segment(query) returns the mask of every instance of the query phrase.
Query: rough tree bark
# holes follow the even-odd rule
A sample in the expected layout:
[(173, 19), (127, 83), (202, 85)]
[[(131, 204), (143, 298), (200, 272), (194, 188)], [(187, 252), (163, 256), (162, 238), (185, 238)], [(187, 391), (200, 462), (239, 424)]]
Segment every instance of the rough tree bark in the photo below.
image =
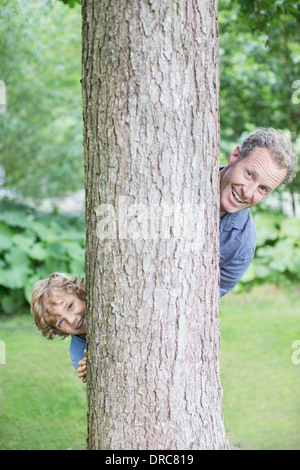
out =
[(82, 4), (83, 22), (83, 67), (82, 72), (86, 190), (86, 235), (87, 333), (88, 371), (87, 375), (88, 419), (88, 449), (227, 449), (222, 412), (222, 392), (219, 374), (219, 200), (219, 149), (217, 0), (84, 0)]

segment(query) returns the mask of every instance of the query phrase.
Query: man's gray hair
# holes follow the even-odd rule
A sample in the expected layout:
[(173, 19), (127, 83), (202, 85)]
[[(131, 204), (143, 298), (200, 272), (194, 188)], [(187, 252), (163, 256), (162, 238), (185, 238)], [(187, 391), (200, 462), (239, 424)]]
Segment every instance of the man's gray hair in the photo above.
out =
[(248, 156), (254, 149), (263, 147), (269, 150), (274, 160), (277, 161), (282, 168), (287, 168), (287, 172), (285, 177), (281, 184), (290, 183), (295, 176), (297, 161), (296, 155), (292, 152), (292, 142), (273, 128), (258, 128), (251, 133), (244, 141), (242, 144), (239, 160)]

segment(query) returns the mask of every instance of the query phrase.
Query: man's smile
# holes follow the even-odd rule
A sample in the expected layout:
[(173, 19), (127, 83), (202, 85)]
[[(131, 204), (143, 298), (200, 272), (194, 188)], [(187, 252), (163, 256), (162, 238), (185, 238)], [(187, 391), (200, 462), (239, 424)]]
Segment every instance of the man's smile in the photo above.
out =
[(235, 200), (240, 203), (246, 203), (246, 201), (243, 201), (232, 187), (232, 193), (234, 197)]

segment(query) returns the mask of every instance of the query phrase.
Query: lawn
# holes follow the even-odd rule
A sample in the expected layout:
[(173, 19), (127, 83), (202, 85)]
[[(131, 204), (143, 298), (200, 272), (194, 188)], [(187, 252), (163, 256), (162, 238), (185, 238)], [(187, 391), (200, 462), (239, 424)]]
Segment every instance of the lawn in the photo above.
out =
[(52, 341), (47, 340), (39, 333), (34, 325), (32, 316), (28, 314), (0, 321), (0, 340), (4, 341), (6, 348), (6, 364), (0, 364), (0, 449), (56, 450), (71, 449), (86, 449), (86, 386), (77, 378), (75, 370), (69, 359), (69, 339), (64, 340), (57, 338)]
[[(300, 365), (292, 364), (292, 343), (300, 338), (300, 303), (299, 288), (281, 289), (271, 286), (261, 286), (248, 293), (231, 293), (223, 298), (220, 306), (221, 328), (221, 373), (224, 396), (223, 401), (225, 424), (228, 438), (232, 449), (300, 449)], [(47, 340), (37, 331), (29, 314), (0, 319), (0, 340), (6, 344), (6, 364), (0, 364), (0, 449), (34, 449), (86, 449), (86, 386), (78, 379), (69, 358), (69, 340), (56, 339), (52, 341)]]
[(282, 289), (267, 285), (263, 285), (248, 293), (238, 294), (231, 293), (223, 298), (220, 306), (221, 328), (221, 372), (223, 392), (223, 406), (227, 435), (232, 447), (238, 449), (283, 450), (300, 449), (300, 365), (293, 364), (292, 359), (293, 352), (292, 345), (295, 340), (300, 340), (300, 288)]

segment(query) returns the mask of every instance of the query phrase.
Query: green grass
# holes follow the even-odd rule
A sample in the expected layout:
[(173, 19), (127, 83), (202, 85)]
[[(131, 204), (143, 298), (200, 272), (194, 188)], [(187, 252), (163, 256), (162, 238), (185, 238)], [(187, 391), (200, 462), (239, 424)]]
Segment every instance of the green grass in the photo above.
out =
[(63, 340), (57, 338), (52, 341), (47, 340), (39, 333), (34, 325), (30, 314), (0, 320), (0, 340), (5, 342), (6, 364), (0, 364), (0, 449), (7, 450), (41, 450), (86, 449), (86, 386), (77, 378), (75, 370), (69, 359), (69, 339)]
[(292, 364), (292, 343), (296, 340), (300, 340), (300, 302), (299, 289), (295, 288), (282, 290), (273, 286), (265, 285), (257, 288), (248, 293), (238, 294), (231, 293), (223, 298), (220, 306), (221, 328), (221, 373), (223, 392), (223, 406), (227, 435), (232, 447), (236, 449), (283, 450), (300, 449), (300, 366)]
[[(230, 293), (221, 300), (220, 312), (221, 322), (221, 374), (223, 390), (223, 407), (227, 436), (233, 449), (300, 449), (300, 365), (292, 364), (292, 343), (300, 338), (300, 303), (299, 288), (281, 289), (271, 286), (260, 286), (247, 293)], [(47, 449), (86, 449), (86, 387), (77, 377), (69, 357), (69, 340), (56, 339), (52, 341), (46, 340), (37, 330), (29, 313), (24, 315), (0, 320), (0, 339), (6, 345), (6, 364), (0, 364), (0, 449), (28, 449), (32, 450)]]

